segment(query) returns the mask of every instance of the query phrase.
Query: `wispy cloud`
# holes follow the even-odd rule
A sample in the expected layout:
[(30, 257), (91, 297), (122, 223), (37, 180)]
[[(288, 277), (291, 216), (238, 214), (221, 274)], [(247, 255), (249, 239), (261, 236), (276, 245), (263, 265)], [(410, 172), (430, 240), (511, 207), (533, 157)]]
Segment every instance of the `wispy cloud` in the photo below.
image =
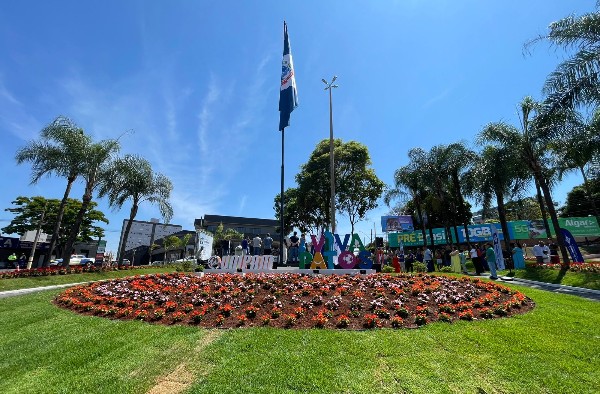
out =
[(42, 125), (35, 117), (28, 112), (26, 107), (22, 103), (5, 85), (0, 74), (0, 122), (5, 126), (4, 128), (16, 136), (24, 140), (30, 140), (36, 137)]
[(424, 109), (428, 108), (437, 102), (438, 102), (446, 98), (453, 89), (454, 88), (447, 88), (441, 92), (437, 95), (431, 98), (422, 105), (422, 109)]

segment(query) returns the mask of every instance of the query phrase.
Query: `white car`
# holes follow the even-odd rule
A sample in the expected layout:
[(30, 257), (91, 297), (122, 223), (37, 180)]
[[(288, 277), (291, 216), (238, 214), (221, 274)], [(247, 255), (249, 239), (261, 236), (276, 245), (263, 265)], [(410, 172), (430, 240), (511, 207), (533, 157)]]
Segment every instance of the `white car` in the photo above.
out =
[[(69, 265), (89, 265), (94, 264), (95, 260), (82, 255), (74, 254), (76, 255), (72, 255), (69, 261)], [(51, 265), (61, 265), (63, 261), (62, 257), (61, 259), (56, 259), (49, 264)]]

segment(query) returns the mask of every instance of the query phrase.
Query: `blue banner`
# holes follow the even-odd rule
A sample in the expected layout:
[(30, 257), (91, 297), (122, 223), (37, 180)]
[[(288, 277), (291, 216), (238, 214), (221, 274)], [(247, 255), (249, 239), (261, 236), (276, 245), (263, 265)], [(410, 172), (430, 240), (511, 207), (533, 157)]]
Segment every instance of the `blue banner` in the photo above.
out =
[(561, 228), (561, 232), (565, 240), (565, 245), (570, 255), (573, 262), (583, 263), (584, 261), (583, 257), (579, 249), (575, 239), (572, 235), (567, 229)]

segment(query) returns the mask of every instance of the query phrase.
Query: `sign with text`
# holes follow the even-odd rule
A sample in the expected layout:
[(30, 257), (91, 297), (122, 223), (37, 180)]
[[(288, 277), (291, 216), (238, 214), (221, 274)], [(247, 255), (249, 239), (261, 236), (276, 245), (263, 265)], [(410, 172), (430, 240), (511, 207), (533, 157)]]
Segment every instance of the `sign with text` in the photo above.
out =
[(408, 215), (403, 215), (399, 216), (381, 216), (381, 226), (383, 232), (410, 232), (414, 231), (414, 227), (413, 223), (412, 216)]

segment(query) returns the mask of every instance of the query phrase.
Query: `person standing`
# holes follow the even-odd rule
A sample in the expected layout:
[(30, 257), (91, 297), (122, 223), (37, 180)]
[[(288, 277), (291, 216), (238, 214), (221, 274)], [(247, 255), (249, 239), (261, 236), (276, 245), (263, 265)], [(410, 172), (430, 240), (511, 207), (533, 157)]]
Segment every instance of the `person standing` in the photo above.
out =
[(458, 248), (458, 247), (455, 246), (453, 251), (449, 252), (451, 263), (451, 268), (453, 272), (457, 273), (461, 273), (460, 254), (461, 254)]
[(542, 242), (540, 242), (541, 248), (542, 246), (542, 251), (543, 263), (545, 264), (550, 263), (550, 249), (547, 245)]
[(290, 238), (290, 251), (289, 249), (290, 255), (290, 259), (292, 263), (297, 263), (298, 261), (299, 241), (299, 237), (297, 236), (297, 232), (294, 231), (292, 236)]
[(460, 261), (460, 265), (462, 269), (462, 273), (464, 274), (468, 274), (467, 268), (466, 266), (466, 262), (468, 251), (467, 249), (463, 249), (459, 255)]
[(18, 262), (18, 264), (20, 269), (23, 269), (27, 267), (27, 258), (25, 254), (24, 253), (19, 257)]
[(17, 255), (13, 252), (12, 254), (8, 256), (8, 260), (18, 271)]
[(307, 251), (307, 247), (306, 238), (304, 233), (302, 233), (300, 237), (299, 249), (299, 253), (301, 253)]
[(267, 235), (263, 242), (264, 250), (264, 255), (271, 255), (272, 253), (272, 249), (273, 239), (271, 238), (269, 233), (267, 233)]
[(514, 269), (525, 269), (525, 263), (524, 259), (523, 252), (518, 243), (517, 244), (511, 243), (512, 250), (512, 254), (514, 266)]
[(406, 272), (410, 271), (412, 274), (414, 267), (413, 263), (414, 265), (415, 258), (414, 253), (413, 255), (412, 250), (408, 250), (408, 253), (407, 253), (405, 262), (406, 266)]
[(252, 242), (253, 244), (253, 255), (256, 256), (257, 256), (261, 255), (261, 251), (262, 241), (261, 237), (258, 235), (256, 235), (253, 240)]
[(490, 272), (490, 279), (495, 280), (499, 278), (497, 278), (496, 265), (496, 256), (495, 252), (491, 243), (487, 243), (486, 246), (487, 246), (486, 253), (486, 260), (487, 260)]
[(248, 251), (249, 243), (247, 238), (243, 238), (241, 242), (242, 254), (245, 255), (249, 254)]
[(532, 251), (534, 256), (535, 256), (537, 265), (538, 264), (543, 264), (543, 257), (542, 246), (541, 246), (539, 241), (533, 246)]
[(424, 260), (426, 264), (428, 273), (429, 272), (433, 272), (434, 270), (433, 255), (431, 250), (427, 247), (427, 246), (423, 248), (423, 254)]
[(479, 257), (478, 250), (478, 249), (475, 244), (471, 249), (470, 252), (470, 256), (474, 266), (475, 267), (476, 275), (480, 276), (483, 272), (483, 268)]

